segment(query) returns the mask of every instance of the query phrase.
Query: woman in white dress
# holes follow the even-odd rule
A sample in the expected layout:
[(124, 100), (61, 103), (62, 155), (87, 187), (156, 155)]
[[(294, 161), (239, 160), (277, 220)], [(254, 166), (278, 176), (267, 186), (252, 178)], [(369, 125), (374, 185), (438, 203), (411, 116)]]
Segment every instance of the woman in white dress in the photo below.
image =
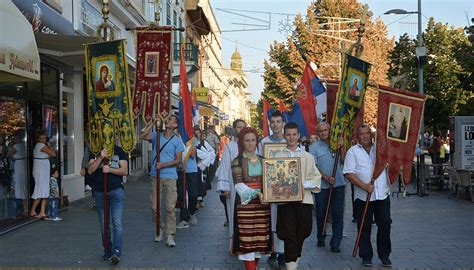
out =
[(25, 211), (25, 216), (27, 213), (27, 172), (26, 151), (25, 147), (25, 143), (21, 134), (19, 134), (14, 137), (13, 143), (10, 147), (8, 155), (13, 165), (11, 167), (13, 170), (13, 178), (14, 198), (21, 201), (23, 211)]
[[(34, 190), (32, 197), (33, 201), (32, 207), (30, 212), (30, 216), (37, 218), (46, 218), (47, 216), (45, 211), (47, 204), (49, 195), (49, 191), (50, 167), (49, 157), (55, 157), (56, 155), (55, 149), (47, 142), (47, 137), (44, 131), (39, 131), (37, 139), (37, 143), (33, 151), (33, 156), (34, 160), (33, 165), (33, 169), (32, 173), (35, 181), (35, 185)], [(41, 209), (39, 214), (36, 213), (36, 208), (41, 201)]]

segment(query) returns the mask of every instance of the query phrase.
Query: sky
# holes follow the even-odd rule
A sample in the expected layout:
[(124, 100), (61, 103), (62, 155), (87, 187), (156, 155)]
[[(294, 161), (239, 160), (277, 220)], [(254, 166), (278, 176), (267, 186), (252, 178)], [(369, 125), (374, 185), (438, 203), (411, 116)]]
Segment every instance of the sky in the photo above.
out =
[[(244, 71), (248, 77), (248, 87), (251, 94), (250, 99), (255, 102), (259, 99), (264, 85), (262, 76), (264, 59), (268, 59), (268, 52), (271, 44), (276, 40), (281, 42), (287, 38), (286, 30), (290, 28), (296, 14), (306, 14), (306, 10), (313, 0), (210, 0), (221, 31), (222, 47), (222, 60), (225, 66), (230, 66), (230, 58), (236, 47), (242, 57)], [(388, 35), (396, 38), (406, 32), (415, 39), (417, 32), (417, 14), (405, 15), (384, 15), (383, 13), (392, 9), (403, 9), (407, 11), (417, 11), (417, 0), (358, 0), (364, 4), (368, 4), (370, 10), (374, 13), (373, 19), (380, 17), (388, 27)], [(462, 0), (422, 0), (422, 21), (424, 30), (429, 17), (434, 17), (435, 21), (445, 23), (455, 27), (466, 27), (470, 22), (470, 18), (474, 18), (474, 1)], [(239, 16), (233, 13), (237, 13), (248, 17)], [(250, 31), (241, 31), (245, 29)], [(255, 28), (261, 29), (256, 31)]]

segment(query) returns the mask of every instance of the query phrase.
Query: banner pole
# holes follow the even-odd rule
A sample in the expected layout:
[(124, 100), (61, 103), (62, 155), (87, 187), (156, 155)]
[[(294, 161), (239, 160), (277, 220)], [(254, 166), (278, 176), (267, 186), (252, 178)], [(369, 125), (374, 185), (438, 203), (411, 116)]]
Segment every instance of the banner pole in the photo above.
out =
[(160, 161), (160, 149), (161, 125), (161, 121), (157, 120), (160, 121), (156, 125), (157, 134), (156, 153), (156, 159), (157, 163), (156, 164), (152, 164), (152, 166), (155, 166), (156, 170), (156, 201), (156, 214), (155, 212), (156, 218), (156, 236), (159, 237), (160, 235), (161, 218), (160, 215), (161, 211), (160, 210), (160, 198), (161, 200), (160, 192), (161, 186), (160, 188), (161, 183), (160, 178), (160, 168), (156, 168), (156, 166)]
[[(330, 188), (329, 193), (325, 215), (323, 226), (323, 235), (326, 236), (326, 232), (327, 222), (331, 205), (332, 199), (332, 195), (334, 184), (335, 183), (331, 184), (330, 183)], [(335, 178), (336, 176), (336, 172), (339, 158), (341, 149), (341, 147), (340, 146), (336, 152), (333, 168), (332, 173), (332, 177)]]

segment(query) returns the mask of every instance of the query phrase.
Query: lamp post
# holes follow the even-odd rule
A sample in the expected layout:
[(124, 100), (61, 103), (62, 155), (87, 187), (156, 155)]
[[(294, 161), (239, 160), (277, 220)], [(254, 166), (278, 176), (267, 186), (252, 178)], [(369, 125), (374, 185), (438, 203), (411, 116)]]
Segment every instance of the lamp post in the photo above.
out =
[[(423, 64), (426, 58), (426, 47), (423, 46), (422, 29), (422, 19), (421, 4), (421, 0), (418, 0), (418, 11), (408, 11), (400, 9), (393, 9), (386, 12), (383, 14), (389, 15), (394, 14), (392, 15), (418, 14), (418, 36), (417, 41), (416, 54), (418, 66), (418, 93), (422, 94), (424, 93), (423, 68)], [(422, 150), (420, 157), (420, 164), (419, 175), (421, 186), (421, 191), (420, 189), (420, 185), (418, 185), (418, 193), (421, 195), (425, 195), (424, 174), (424, 135), (424, 118), (422, 113), (421, 119), (420, 132), (420, 139), (419, 146)]]

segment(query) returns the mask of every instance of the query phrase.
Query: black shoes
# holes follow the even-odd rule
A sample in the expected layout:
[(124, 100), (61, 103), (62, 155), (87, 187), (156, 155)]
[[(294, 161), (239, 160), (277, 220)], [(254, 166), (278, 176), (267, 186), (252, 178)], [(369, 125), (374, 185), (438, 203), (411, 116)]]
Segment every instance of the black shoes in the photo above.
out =
[(337, 247), (331, 247), (331, 251), (334, 253), (340, 253), (341, 251), (341, 249)]
[(318, 240), (317, 242), (317, 246), (320, 247), (325, 247), (325, 241), (323, 240)]
[(362, 265), (366, 267), (371, 267), (372, 265), (372, 261), (368, 259), (363, 259), (362, 261)]
[(391, 260), (388, 258), (381, 258), (382, 265), (385, 267), (391, 267), (392, 265)]

